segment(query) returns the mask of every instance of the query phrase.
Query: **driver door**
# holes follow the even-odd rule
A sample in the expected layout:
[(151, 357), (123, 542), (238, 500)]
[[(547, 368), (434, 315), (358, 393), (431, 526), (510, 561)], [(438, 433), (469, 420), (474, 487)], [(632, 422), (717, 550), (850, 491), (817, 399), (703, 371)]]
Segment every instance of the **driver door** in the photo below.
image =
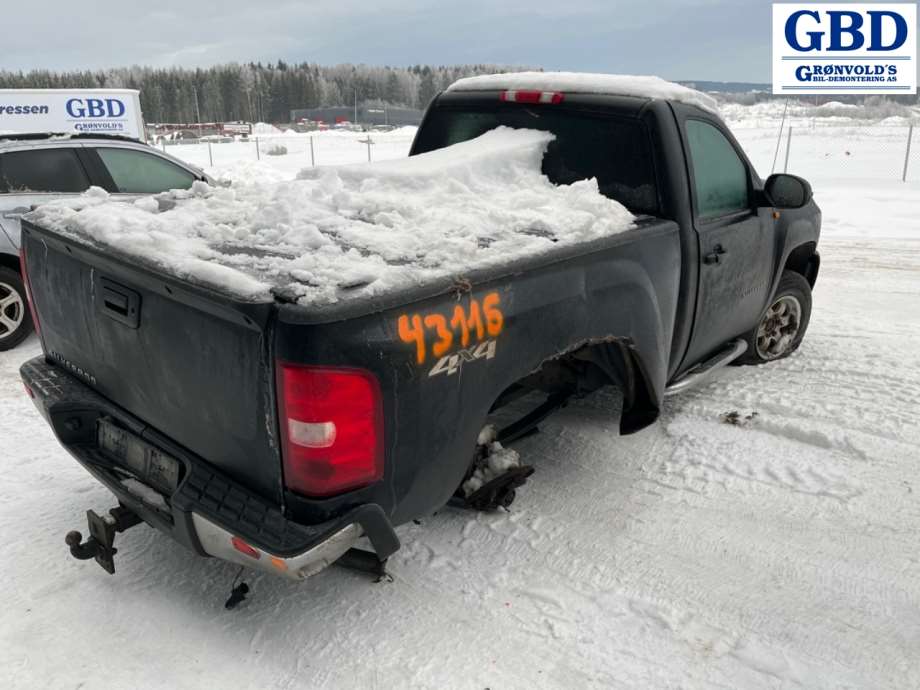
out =
[(696, 316), (686, 359), (688, 363), (698, 362), (754, 327), (767, 303), (775, 261), (774, 223), (770, 208), (757, 208), (755, 188), (756, 175), (730, 135), (720, 123), (689, 115), (680, 122), (688, 159), (696, 236), (699, 246), (700, 265)]

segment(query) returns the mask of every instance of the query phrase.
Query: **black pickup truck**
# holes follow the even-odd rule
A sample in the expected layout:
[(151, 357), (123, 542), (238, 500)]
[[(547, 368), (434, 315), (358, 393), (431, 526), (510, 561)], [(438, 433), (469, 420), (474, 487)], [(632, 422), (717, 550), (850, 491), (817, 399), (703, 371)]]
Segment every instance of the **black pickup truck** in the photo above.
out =
[[(26, 389), (64, 447), (116, 496), (120, 506), (101, 516), (89, 511), (90, 539), (72, 531), (66, 538), (73, 556), (95, 559), (111, 573), (114, 534), (143, 520), (196, 552), (295, 578), (305, 577), (342, 558), (378, 566), (400, 547), (394, 528), (454, 502), (482, 511), (508, 505), (532, 469), (519, 463), (490, 461), (569, 399), (611, 384), (623, 391), (621, 433), (633, 433), (656, 421), (665, 396), (688, 388), (728, 362), (758, 364), (784, 357), (797, 349), (807, 328), (817, 271), (820, 213), (805, 180), (781, 173), (762, 181), (727, 127), (713, 111), (690, 100), (614, 85), (583, 89), (583, 83), (541, 74), (536, 89), (518, 80), (464, 84), (441, 93), (430, 105), (410, 151), (413, 156), (471, 139), (499, 126), (547, 130), (556, 135), (543, 160), (543, 171), (555, 185), (596, 177), (601, 192), (626, 206), (638, 220), (625, 232), (488, 268), (367, 298), (305, 307), (281, 296), (255, 302), (241, 300), (24, 221), (21, 263), (44, 353), (20, 368)], [(498, 429), (486, 425), (510, 409), (518, 415)], [(353, 549), (363, 536), (374, 551)]]

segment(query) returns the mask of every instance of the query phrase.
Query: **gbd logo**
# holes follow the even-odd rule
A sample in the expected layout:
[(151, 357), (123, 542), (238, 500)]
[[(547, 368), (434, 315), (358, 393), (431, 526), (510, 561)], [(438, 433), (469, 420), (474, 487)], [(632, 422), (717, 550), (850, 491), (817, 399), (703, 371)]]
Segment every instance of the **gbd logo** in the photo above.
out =
[[(856, 51), (865, 48), (869, 51), (894, 51), (904, 45), (908, 36), (908, 22), (901, 13), (889, 10), (868, 10), (864, 12), (848, 10), (830, 10), (823, 12), (816, 10), (799, 10), (790, 14), (785, 24), (786, 43), (794, 50), (803, 52), (827, 50), (832, 51)], [(804, 29), (805, 41), (801, 39), (800, 27)]]
[(821, 3), (791, 4), (773, 4), (773, 93), (778, 94), (916, 93), (916, 4), (896, 3)]
[(118, 118), (123, 116), (126, 111), (126, 107), (123, 101), (113, 98), (104, 99), (90, 98), (71, 98), (66, 102), (65, 107), (67, 114), (76, 119), (89, 118)]

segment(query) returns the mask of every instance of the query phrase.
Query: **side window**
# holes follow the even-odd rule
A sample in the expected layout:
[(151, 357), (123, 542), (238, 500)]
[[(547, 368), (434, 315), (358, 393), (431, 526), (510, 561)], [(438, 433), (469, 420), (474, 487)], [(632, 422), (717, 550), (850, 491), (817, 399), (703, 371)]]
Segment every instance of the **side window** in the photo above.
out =
[(89, 189), (89, 180), (74, 150), (70, 148), (50, 148), (10, 152), (0, 155), (0, 193), (32, 192), (79, 193)]
[(158, 193), (173, 189), (188, 189), (197, 178), (194, 174), (156, 155), (129, 149), (100, 147), (96, 149), (114, 182), (117, 191), (123, 193)]
[(715, 127), (705, 122), (696, 120), (687, 120), (686, 127), (692, 162), (699, 217), (714, 217), (740, 210), (750, 208), (748, 197), (748, 174), (744, 164), (727, 138)]

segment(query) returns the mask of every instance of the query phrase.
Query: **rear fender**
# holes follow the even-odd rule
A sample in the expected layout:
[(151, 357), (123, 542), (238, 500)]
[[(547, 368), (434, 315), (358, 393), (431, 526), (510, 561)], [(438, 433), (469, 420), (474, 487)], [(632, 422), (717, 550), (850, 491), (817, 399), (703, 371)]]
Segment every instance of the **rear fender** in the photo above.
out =
[[(469, 468), (478, 436), (494, 403), (511, 385), (538, 372), (545, 363), (578, 355), (596, 364), (610, 382), (624, 388), (624, 407), (620, 427), (623, 433), (635, 432), (657, 419), (665, 383), (679, 289), (680, 249), (677, 224), (662, 221), (618, 236), (616, 244), (537, 268), (524, 268), (492, 281), (461, 281), (450, 291), (358, 318), (346, 318), (336, 322), (308, 323), (296, 305), (281, 307), (276, 340), (276, 358), (307, 364), (361, 367), (376, 374), (383, 394), (386, 459), (384, 477), (378, 484), (332, 499), (309, 499), (288, 495), (288, 508), (314, 518), (335, 513), (361, 502), (375, 502), (393, 515), (395, 525), (431, 512), (447, 502)], [(469, 322), (465, 341), (459, 324)], [(477, 333), (476, 313), (484, 320)]]

